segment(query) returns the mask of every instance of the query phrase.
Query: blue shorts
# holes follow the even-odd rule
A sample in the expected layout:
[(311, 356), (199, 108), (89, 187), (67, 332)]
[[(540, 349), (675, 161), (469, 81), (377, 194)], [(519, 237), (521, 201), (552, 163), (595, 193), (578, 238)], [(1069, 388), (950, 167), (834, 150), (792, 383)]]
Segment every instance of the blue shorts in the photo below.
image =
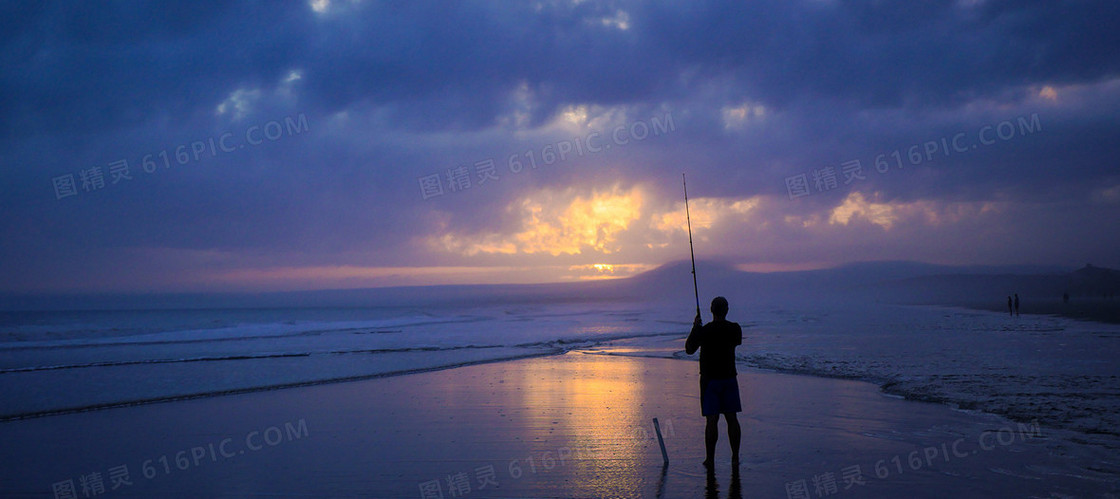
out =
[(737, 413), (742, 411), (739, 391), (736, 377), (708, 380), (701, 377), (701, 396), (702, 416), (709, 416), (726, 413)]

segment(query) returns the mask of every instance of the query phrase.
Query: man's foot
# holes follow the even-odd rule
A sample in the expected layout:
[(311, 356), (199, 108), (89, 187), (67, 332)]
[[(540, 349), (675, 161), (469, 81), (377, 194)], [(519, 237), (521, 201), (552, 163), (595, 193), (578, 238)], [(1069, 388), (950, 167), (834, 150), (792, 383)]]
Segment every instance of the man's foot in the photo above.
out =
[(713, 465), (711, 460), (710, 459), (702, 462), (702, 465), (707, 469), (711, 470)]

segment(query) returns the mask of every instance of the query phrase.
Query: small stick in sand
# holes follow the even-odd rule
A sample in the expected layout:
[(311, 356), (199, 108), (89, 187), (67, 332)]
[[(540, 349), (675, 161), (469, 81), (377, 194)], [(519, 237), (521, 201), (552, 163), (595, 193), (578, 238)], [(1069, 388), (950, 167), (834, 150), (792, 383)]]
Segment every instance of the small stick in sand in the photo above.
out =
[(653, 418), (653, 422), (655, 430), (663, 457), (665, 465), (668, 465), (669, 461), (663, 439), (659, 424), (657, 417)]

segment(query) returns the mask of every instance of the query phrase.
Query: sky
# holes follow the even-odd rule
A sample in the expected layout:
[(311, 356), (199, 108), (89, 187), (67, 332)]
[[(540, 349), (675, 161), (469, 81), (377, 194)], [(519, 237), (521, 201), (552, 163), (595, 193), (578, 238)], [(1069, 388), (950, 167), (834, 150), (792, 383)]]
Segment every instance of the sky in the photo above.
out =
[(689, 257), (682, 174), (686, 174), (695, 256), (755, 271), (814, 269), (861, 261), (902, 260), (954, 265), (1120, 265), (1120, 3), (1113, 1), (844, 1), (840, 0), (686, 1), (418, 1), (314, 0), (253, 2), (7, 2), (0, 6), (0, 293), (264, 291), (440, 284), (550, 282), (623, 277)]

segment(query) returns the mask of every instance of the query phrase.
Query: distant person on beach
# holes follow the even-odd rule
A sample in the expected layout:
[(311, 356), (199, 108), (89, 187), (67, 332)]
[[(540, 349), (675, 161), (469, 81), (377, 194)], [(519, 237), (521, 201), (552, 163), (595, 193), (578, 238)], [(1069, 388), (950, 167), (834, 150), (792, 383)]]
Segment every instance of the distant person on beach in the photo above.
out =
[(695, 318), (693, 327), (686, 341), (686, 352), (690, 355), (700, 349), (700, 385), (702, 414), (706, 419), (705, 433), (706, 459), (703, 464), (710, 469), (714, 466), (715, 447), (718, 440), (718, 423), (720, 414), (724, 414), (732, 453), (732, 463), (738, 466), (741, 435), (741, 429), (736, 413), (742, 411), (735, 364), (735, 348), (742, 343), (742, 329), (738, 323), (727, 321), (728, 301), (723, 297), (717, 297), (710, 303), (714, 321), (704, 325), (699, 314)]
[(1015, 293), (1014, 296), (1014, 307), (1015, 315), (1019, 317), (1020, 302), (1019, 297), (1017, 293)]
[(1009, 313), (1010, 317), (1014, 315), (1013, 301), (1011, 296), (1007, 296), (1007, 301)]

